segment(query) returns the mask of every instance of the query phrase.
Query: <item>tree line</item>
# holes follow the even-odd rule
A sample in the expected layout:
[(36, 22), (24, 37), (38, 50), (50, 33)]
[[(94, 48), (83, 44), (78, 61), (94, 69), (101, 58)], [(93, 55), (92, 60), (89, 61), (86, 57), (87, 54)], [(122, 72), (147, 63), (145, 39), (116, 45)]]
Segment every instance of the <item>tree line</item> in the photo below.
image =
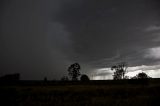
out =
[[(139, 73), (135, 76), (130, 78), (127, 76), (126, 75), (128, 66), (127, 65), (125, 62), (122, 62), (118, 64), (112, 66), (111, 69), (113, 72), (113, 80), (131, 79), (148, 79), (152, 77), (149, 76), (144, 72)], [(71, 64), (68, 68), (67, 70), (68, 72), (68, 76), (64, 76), (60, 79), (63, 81), (69, 81), (71, 79), (73, 81), (78, 81), (80, 77), (81, 82), (82, 81), (88, 81), (90, 80), (88, 76), (85, 74), (81, 74), (80, 70), (81, 68), (79, 64), (80, 63), (73, 63), (75, 64)], [(14, 73), (16, 74), (10, 74), (0, 77), (0, 80), (20, 80), (20, 74), (18, 73)], [(47, 81), (47, 77), (46, 78), (45, 76), (44, 81)]]
[[(111, 70), (114, 71), (113, 74), (113, 80), (117, 80), (128, 79), (147, 79), (152, 77), (148, 76), (145, 72), (138, 73), (136, 76), (129, 78), (129, 76), (124, 75), (127, 73), (127, 69), (128, 67), (126, 63), (125, 62), (121, 62), (121, 63), (114, 65), (111, 67)], [(77, 63), (73, 63), (75, 64), (72, 64), (69, 66), (67, 72), (68, 70), (68, 76), (64, 76), (60, 79), (63, 81), (68, 81), (70, 77), (70, 79), (73, 81), (77, 81), (80, 76), (80, 80), (84, 81), (88, 81), (89, 79), (89, 77), (87, 75), (83, 74), (80, 73), (80, 69), (81, 69), (80, 65)], [(68, 77), (69, 75), (69, 78)]]
[[(67, 72), (68, 70), (68, 75), (72, 81), (78, 81), (79, 76), (80, 78), (80, 80), (83, 81), (89, 81), (90, 80), (88, 76), (85, 74), (81, 74), (80, 71), (81, 67), (80, 67), (79, 63), (75, 63), (73, 64), (72, 64), (69, 66)], [(70, 79), (66, 76), (64, 76), (60, 79), (63, 81), (67, 81)]]
[[(129, 77), (124, 75), (127, 73), (127, 69), (128, 67), (126, 63), (124, 62), (122, 62), (118, 64), (111, 67), (111, 71), (112, 69), (114, 71), (113, 78), (115, 80), (125, 79), (129, 79)], [(135, 76), (130, 78), (131, 79), (147, 79), (152, 77), (148, 76), (145, 72), (141, 72), (139, 73)]]

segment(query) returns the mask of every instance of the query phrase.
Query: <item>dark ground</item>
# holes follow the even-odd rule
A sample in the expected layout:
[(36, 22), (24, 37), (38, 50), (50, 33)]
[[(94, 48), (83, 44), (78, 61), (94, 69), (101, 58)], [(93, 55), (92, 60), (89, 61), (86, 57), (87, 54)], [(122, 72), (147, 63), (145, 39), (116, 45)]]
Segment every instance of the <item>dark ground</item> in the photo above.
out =
[(49, 81), (21, 81), (13, 82), (7, 81), (9, 82), (0, 81), (0, 106), (54, 106), (155, 106), (155, 105), (159, 106), (160, 100), (160, 79), (151, 79), (149, 80), (131, 80), (111, 81), (113, 80), (105, 81), (100, 81), (78, 82), (71, 82)]

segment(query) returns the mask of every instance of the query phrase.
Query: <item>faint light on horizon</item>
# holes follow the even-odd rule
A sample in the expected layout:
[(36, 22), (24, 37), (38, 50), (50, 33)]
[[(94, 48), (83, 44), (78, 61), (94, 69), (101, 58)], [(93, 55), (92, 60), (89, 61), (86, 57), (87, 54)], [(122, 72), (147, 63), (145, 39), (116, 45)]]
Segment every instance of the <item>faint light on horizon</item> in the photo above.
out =
[[(160, 76), (160, 65), (156, 65), (150, 66), (142, 65), (140, 66), (128, 67), (128, 71), (125, 75), (129, 77), (130, 78), (135, 76), (139, 73), (144, 72), (149, 76), (153, 78), (159, 78)], [(113, 79), (113, 74), (114, 70), (113, 72), (110, 68), (102, 68), (94, 70), (92, 74), (91, 75), (91, 80), (108, 80)]]
[(125, 74), (126, 76), (133, 77), (137, 75), (139, 73), (144, 72), (141, 70), (137, 70), (133, 72), (129, 72)]

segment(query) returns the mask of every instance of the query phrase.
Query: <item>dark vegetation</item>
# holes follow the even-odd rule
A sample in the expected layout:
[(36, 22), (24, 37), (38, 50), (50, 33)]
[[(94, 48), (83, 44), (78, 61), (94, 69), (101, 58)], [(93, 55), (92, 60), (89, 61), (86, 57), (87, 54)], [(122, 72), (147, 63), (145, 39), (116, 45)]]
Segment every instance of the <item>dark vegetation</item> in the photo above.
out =
[(0, 77), (0, 80), (7, 81), (15, 81), (20, 80), (20, 74), (18, 73), (14, 73), (16, 74), (10, 74)]
[(160, 94), (160, 79), (149, 79), (147, 83), (139, 83), (136, 78), (132, 80), (119, 80), (97, 81), (93, 81), (91, 80), (87, 82), (77, 81), (69, 81), (65, 82), (61, 81), (46, 81), (48, 82), (40, 81), (28, 81), (6, 82), (8, 83), (1, 82), (0, 89), (0, 101), (1, 99), (0, 105), (3, 106), (11, 105), (12, 106), (84, 106), (135, 106), (133, 105), (140, 106), (153, 106), (158, 105), (155, 103), (159, 100)]
[(121, 62), (123, 63), (120, 63), (111, 67), (111, 70), (115, 70), (113, 77), (114, 80), (118, 80), (123, 79), (125, 78), (125, 74), (126, 72), (127, 66), (125, 62)]
[(135, 76), (130, 79), (147, 79), (152, 77), (149, 77), (146, 73), (142, 72), (140, 73), (139, 73)]
[(83, 81), (89, 81), (89, 77), (86, 75), (81, 75), (81, 76), (80, 80)]
[(88, 76), (80, 73), (80, 65), (77, 63), (73, 63), (68, 69), (68, 73), (69, 77), (64, 75), (59, 81), (53, 81), (47, 80), (47, 77), (44, 77), (44, 80), (38, 81), (28, 81), (20, 80), (20, 74), (15, 74), (7, 75), (0, 78), (0, 106), (8, 106), (6, 105), (15, 106), (135, 106), (133, 105), (140, 106), (150, 106), (159, 105), (157, 103), (160, 97), (160, 79), (151, 79), (147, 74), (143, 72), (138, 74), (134, 77), (130, 79), (125, 75), (127, 67), (127, 65), (123, 63), (116, 65), (110, 68), (114, 71), (113, 80), (106, 80), (96, 81), (90, 80)]
[(77, 63), (75, 63), (71, 65), (68, 69), (69, 75), (73, 81), (77, 81), (79, 76), (81, 75), (79, 69), (80, 71), (80, 65)]

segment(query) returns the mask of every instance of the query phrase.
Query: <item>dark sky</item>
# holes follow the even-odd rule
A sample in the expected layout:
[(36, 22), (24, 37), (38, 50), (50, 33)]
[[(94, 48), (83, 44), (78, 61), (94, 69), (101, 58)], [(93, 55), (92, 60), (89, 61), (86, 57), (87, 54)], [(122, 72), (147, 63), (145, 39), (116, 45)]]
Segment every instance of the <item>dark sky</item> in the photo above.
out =
[[(90, 75), (95, 74), (95, 71), (104, 68), (108, 68), (114, 64), (121, 61), (126, 61), (130, 67), (139, 67), (143, 65), (150, 67), (152, 66), (154, 70), (160, 71), (156, 67), (160, 62), (160, 2), (157, 0), (0, 0), (0, 44), (1, 49), (0, 56), (0, 75), (12, 73), (21, 73), (22, 79), (42, 79), (46, 76), (50, 79), (58, 79), (67, 74), (67, 67), (74, 62), (79, 62), (82, 68), (81, 72)], [(104, 73), (107, 77), (110, 73), (106, 71), (97, 74)]]

